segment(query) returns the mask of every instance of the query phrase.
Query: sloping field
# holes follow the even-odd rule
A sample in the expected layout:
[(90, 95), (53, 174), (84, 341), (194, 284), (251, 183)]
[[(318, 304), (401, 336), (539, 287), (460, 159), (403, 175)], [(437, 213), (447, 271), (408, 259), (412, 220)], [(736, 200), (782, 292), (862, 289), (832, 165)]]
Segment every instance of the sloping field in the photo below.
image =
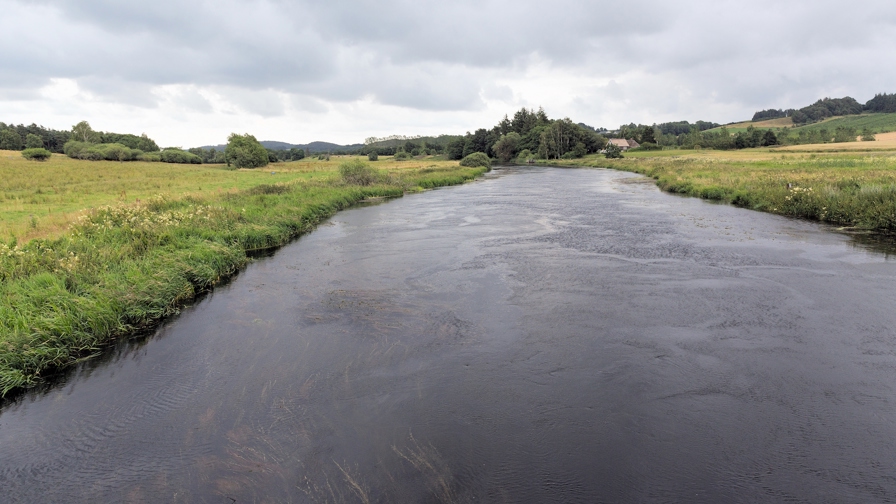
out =
[(880, 133), (896, 131), (896, 113), (877, 113), (873, 114), (867, 114), (833, 117), (820, 122), (793, 128), (794, 133), (802, 130), (825, 129), (832, 131), (839, 127), (855, 128), (860, 134), (863, 129), (867, 128), (876, 133)]
[[(787, 117), (753, 122), (754, 121), (747, 121), (726, 125), (725, 127), (732, 134), (745, 131), (751, 126), (758, 129), (770, 129), (768, 128), (778, 129), (786, 127), (792, 127), (793, 123), (791, 118)], [(722, 128), (714, 128), (707, 131), (717, 131)]]
[(779, 118), (753, 122), (754, 121), (747, 121), (730, 125), (727, 126), (729, 130), (734, 129), (746, 129), (750, 126), (763, 129), (789, 127), (793, 126), (792, 118), (788, 117), (783, 118)]
[(896, 132), (880, 133), (875, 135), (876, 140), (868, 142), (859, 141), (855, 142), (841, 143), (812, 144), (796, 145), (776, 148), (775, 151), (804, 152), (837, 152), (846, 151), (850, 152), (871, 151), (889, 151), (896, 150)]

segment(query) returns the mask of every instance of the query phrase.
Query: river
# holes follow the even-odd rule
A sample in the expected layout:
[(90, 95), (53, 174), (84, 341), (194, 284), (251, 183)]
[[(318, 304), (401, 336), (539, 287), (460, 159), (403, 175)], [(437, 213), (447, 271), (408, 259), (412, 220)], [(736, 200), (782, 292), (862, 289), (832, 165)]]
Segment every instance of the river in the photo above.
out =
[(864, 245), (825, 226), (662, 193), (648, 180), (630, 173), (590, 169), (498, 169), (475, 182), (338, 213), (320, 228), (252, 265), (146, 337), (122, 343), (103, 357), (81, 365), (47, 389), (26, 394), (0, 409), (0, 502), (894, 502), (896, 486), (896, 266), (884, 247)]

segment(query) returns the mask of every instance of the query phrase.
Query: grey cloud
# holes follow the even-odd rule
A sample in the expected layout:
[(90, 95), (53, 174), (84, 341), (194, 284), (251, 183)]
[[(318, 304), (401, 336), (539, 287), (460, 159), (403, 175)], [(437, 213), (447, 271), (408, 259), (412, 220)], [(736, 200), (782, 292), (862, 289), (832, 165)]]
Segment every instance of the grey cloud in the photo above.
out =
[[(890, 91), (896, 72), (885, 67), (896, 39), (896, 11), (889, 0), (867, 0), (854, 9), (832, 0), (783, 2), (767, 0), (741, 1), (702, 0), (674, 3), (656, 0), (611, 1), (558, 0), (554, 2), (362, 0), (352, 2), (269, 0), (156, 0), (152, 2), (122, 2), (114, 0), (6, 0), (5, 19), (0, 19), (0, 92), (5, 96), (27, 96), (54, 76), (72, 78), (103, 99), (145, 107), (155, 107), (154, 85), (181, 84), (230, 89), (226, 97), (241, 108), (267, 117), (282, 114), (288, 105), (275, 90), (293, 94), (292, 107), (309, 111), (326, 111), (326, 102), (350, 101), (370, 97), (381, 103), (425, 110), (478, 110), (485, 99), (510, 100), (513, 93), (495, 86), (495, 75), (520, 77), (532, 60), (545, 61), (549, 68), (579, 77), (613, 78), (626, 89), (625, 74), (663, 81), (639, 83), (672, 107), (688, 107), (689, 94), (707, 96), (726, 106), (763, 107), (771, 101), (802, 101), (842, 89), (854, 94)], [(184, 97), (181, 105), (201, 112), (210, 110), (201, 97)], [(631, 94), (608, 88), (593, 94), (611, 101)], [(663, 82), (676, 82), (676, 87), (662, 88)]]

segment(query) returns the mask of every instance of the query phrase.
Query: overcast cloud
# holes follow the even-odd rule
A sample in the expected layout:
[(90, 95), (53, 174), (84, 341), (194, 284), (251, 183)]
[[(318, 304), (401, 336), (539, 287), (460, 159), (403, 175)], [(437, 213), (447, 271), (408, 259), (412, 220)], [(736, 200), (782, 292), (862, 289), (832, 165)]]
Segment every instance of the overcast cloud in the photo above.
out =
[(354, 144), (368, 136), (456, 133), (492, 125), (521, 107), (544, 107), (548, 115), (611, 128), (623, 123), (702, 119), (720, 122), (748, 119), (758, 109), (799, 107), (825, 96), (852, 96), (863, 103), (878, 92), (896, 92), (896, 3), (871, 0), (852, 5), (831, 1), (568, 1), (475, 1), (365, 0), (352, 2), (271, 0), (162, 0), (126, 2), (115, 0), (0, 0), (0, 122), (35, 123), (62, 130), (85, 118), (98, 130), (149, 134), (163, 145), (191, 146), (222, 143), (230, 132), (250, 132), (261, 138), (301, 143), (320, 140)]

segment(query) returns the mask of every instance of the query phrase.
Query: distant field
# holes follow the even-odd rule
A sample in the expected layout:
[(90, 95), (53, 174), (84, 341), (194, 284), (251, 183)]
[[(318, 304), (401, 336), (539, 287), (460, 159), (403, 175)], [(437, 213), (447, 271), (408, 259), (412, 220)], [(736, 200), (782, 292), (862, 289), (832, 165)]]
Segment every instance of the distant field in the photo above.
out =
[(841, 143), (812, 144), (796, 145), (775, 148), (775, 151), (802, 152), (832, 152), (847, 151), (851, 152), (862, 151), (887, 151), (896, 150), (896, 132), (880, 133), (875, 135), (876, 140), (868, 142), (859, 141), (855, 142)]
[[(264, 168), (249, 170), (228, 170), (222, 165), (186, 165), (162, 163), (93, 161), (75, 160), (58, 154), (45, 162), (27, 161), (16, 151), (0, 151), (0, 241), (5, 241), (14, 235), (21, 241), (39, 237), (55, 236), (64, 231), (83, 210), (109, 204), (143, 201), (160, 194), (170, 197), (179, 197), (183, 195), (206, 196), (238, 191), (260, 185), (304, 179), (318, 179), (334, 176), (339, 163), (348, 156), (332, 156), (330, 161), (309, 160), (272, 164)], [(427, 158), (396, 162), (390, 157), (382, 157), (374, 166), (392, 171), (399, 171), (431, 166), (456, 166), (457, 162), (441, 161)]]
[(839, 127), (855, 128), (860, 134), (863, 129), (867, 128), (876, 133), (896, 131), (896, 113), (879, 113), (875, 114), (865, 114), (849, 116), (842, 116), (830, 118), (820, 122), (793, 128), (793, 131), (797, 132), (801, 130), (824, 129), (832, 131)]
[[(751, 125), (755, 128), (762, 129), (792, 127), (793, 123), (791, 118), (788, 117), (784, 118), (779, 118), (753, 122), (751, 121), (746, 121), (725, 126), (730, 132), (735, 133), (742, 131), (746, 131)], [(721, 128), (716, 128), (711, 131), (716, 131)]]

